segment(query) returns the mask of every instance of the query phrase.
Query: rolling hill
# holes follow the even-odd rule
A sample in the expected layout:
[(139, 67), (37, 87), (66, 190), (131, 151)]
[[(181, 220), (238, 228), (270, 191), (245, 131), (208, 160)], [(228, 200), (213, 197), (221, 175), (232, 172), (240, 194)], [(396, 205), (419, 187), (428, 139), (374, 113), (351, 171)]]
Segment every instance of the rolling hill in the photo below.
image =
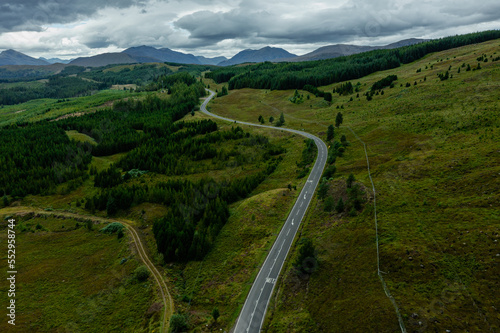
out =
[(126, 54), (132, 57), (139, 62), (169, 62), (187, 64), (201, 64), (199, 60), (195, 56), (191, 54), (187, 54), (180, 52), (174, 51), (170, 49), (166, 48), (157, 49), (153, 47), (143, 45), (138, 47), (132, 47), (125, 50), (122, 53)]
[(90, 57), (81, 57), (74, 60), (69, 63), (71, 65), (90, 67), (97, 67), (104, 66), (112, 64), (120, 64), (139, 63), (136, 59), (129, 55), (125, 53), (105, 53), (94, 56)]

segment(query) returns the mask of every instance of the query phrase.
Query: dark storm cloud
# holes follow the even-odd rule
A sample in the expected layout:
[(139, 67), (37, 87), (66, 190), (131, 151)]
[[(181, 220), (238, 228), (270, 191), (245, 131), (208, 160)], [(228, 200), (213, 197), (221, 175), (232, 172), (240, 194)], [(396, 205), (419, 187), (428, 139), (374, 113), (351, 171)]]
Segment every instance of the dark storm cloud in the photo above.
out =
[(339, 43), (374, 45), (382, 45), (408, 38), (435, 38), (484, 30), (500, 28), (500, 0), (485, 0), (474, 2), (467, 0), (320, 0), (314, 1), (290, 0), (99, 0), (0, 0), (0, 50), (11, 48), (30, 54), (34, 52), (38, 55), (52, 57), (59, 54), (77, 56), (82, 56), (105, 52), (116, 52), (132, 46), (145, 45), (170, 48), (180, 51), (213, 56), (222, 55), (231, 56), (245, 48), (259, 48), (269, 45), (283, 47), (292, 53), (303, 54), (325, 45)]
[(138, 2), (134, 0), (94, 0), (78, 1), (56, 0), (4, 0), (0, 5), (0, 32), (25, 31), (40, 31), (44, 25), (59, 23), (70, 23), (81, 17), (87, 17), (91, 15), (101, 8), (107, 7), (126, 8)]
[(229, 39), (240, 39), (262, 43), (263, 39), (270, 43), (334, 43), (349, 42), (367, 37), (375, 37), (382, 38), (387, 36), (400, 35), (406, 32), (417, 31), (422, 34), (429, 34), (454, 27), (478, 24), (497, 20), (500, 12), (500, 2), (488, 0), (477, 3), (466, 1), (371, 1), (361, 0), (344, 2), (341, 6), (330, 8), (318, 8), (314, 5), (296, 8), (300, 2), (290, 1), (286, 10), (272, 2), (243, 1), (238, 8), (225, 12), (203, 11), (184, 16), (175, 22), (176, 26), (189, 32), (189, 37), (204, 44), (208, 41), (214, 43)]

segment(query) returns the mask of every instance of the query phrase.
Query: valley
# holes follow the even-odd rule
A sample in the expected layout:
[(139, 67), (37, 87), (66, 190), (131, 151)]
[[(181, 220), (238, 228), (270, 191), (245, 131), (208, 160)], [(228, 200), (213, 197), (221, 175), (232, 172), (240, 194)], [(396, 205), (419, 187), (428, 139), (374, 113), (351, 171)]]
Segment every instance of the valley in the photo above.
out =
[[(0, 109), (1, 168), (0, 236), (3, 253), (7, 253), (7, 219), (15, 218), (19, 286), (18, 328), (32, 332), (185, 332), (245, 331), (290, 332), (358, 332), (497, 331), (500, 327), (498, 312), (500, 272), (498, 265), (500, 163), (499, 138), (500, 41), (492, 31), (392, 49), (381, 49), (339, 58), (301, 62), (270, 62), (222, 67), (210, 65), (162, 62), (84, 67), (66, 66), (57, 76), (34, 80), (0, 83), (0, 98), (13, 98)], [(60, 88), (61, 93), (48, 89), (48, 82)], [(8, 289), (5, 279), (0, 285), (1, 294)], [(1, 330), (8, 331), (7, 322), (0, 322)], [(2, 255), (0, 261), (6, 267), (7, 257)]]

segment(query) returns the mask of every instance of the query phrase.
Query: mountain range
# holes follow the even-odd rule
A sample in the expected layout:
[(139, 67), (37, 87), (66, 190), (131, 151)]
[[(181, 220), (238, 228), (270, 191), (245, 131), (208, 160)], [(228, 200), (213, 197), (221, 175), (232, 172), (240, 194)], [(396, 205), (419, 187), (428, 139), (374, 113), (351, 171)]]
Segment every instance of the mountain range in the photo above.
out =
[(48, 65), (56, 62), (88, 67), (96, 67), (114, 64), (140, 63), (159, 62), (168, 62), (184, 64), (189, 64), (227, 66), (245, 63), (255, 63), (269, 61), (278, 62), (287, 61), (291, 62), (308, 61), (326, 59), (344, 56), (379, 49), (390, 49), (423, 42), (427, 40), (414, 38), (404, 40), (383, 46), (363, 46), (342, 44), (330, 45), (319, 48), (312, 52), (299, 56), (291, 53), (281, 48), (269, 47), (269, 46), (256, 50), (246, 49), (234, 55), (230, 60), (223, 56), (210, 58), (179, 52), (166, 48), (162, 48), (158, 49), (150, 46), (141, 46), (129, 48), (121, 52), (113, 53), (105, 53), (89, 57), (82, 57), (71, 60), (62, 60), (57, 58), (47, 59), (43, 58), (37, 59), (13, 50), (4, 51), (0, 53), (0, 66), (9, 65)]

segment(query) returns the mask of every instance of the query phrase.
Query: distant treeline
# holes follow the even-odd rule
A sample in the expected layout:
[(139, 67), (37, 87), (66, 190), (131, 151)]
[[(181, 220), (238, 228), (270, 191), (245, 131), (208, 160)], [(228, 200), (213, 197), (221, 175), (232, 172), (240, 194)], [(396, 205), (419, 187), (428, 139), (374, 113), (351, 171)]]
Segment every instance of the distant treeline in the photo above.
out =
[[(185, 65), (180, 67), (176, 73), (167, 67), (156, 64), (138, 64), (134, 65), (125, 65), (119, 70), (113, 69), (114, 65), (89, 69), (81, 66), (67, 66), (56, 76), (46, 71), (33, 69), (10, 71), (0, 67), (0, 78), (5, 77), (1, 82), (7, 83), (11, 82), (30, 81), (42, 78), (47, 78), (48, 82), (35, 87), (31, 86), (17, 86), (9, 88), (0, 89), (0, 105), (13, 105), (26, 102), (34, 99), (49, 98), (61, 99), (89, 95), (98, 90), (107, 89), (116, 84), (136, 84), (139, 91), (154, 91), (165, 88), (171, 88), (173, 84), (179, 80), (179, 74), (190, 78), (188, 83), (184, 77), (180, 79), (189, 85), (195, 81), (194, 75), (200, 75), (202, 70), (208, 70), (211, 66), (193, 65)], [(173, 74), (173, 78), (168, 77)]]
[(5, 68), (0, 67), (0, 83), (16, 82), (25, 81), (32, 81), (42, 79), (46, 79), (55, 74), (53, 73), (55, 72), (45, 69), (44, 66), (40, 66), (36, 69), (32, 68), (23, 69), (19, 68)]
[(293, 63), (274, 63), (267, 62), (250, 66), (221, 68), (205, 74), (205, 77), (214, 79), (217, 83), (228, 82), (229, 89), (253, 88), (258, 89), (301, 89), (307, 85), (318, 87), (348, 80), (357, 79), (378, 71), (395, 68), (422, 58), (428, 54), (441, 51), (500, 38), (500, 29), (482, 32), (443, 38), (390, 50), (376, 50), (364, 53), (324, 60)]
[(199, 98), (206, 94), (203, 85), (198, 82), (188, 86), (183, 80), (185, 75), (175, 74), (177, 81), (172, 87), (172, 95), (167, 99), (149, 95), (143, 100), (137, 100), (131, 99), (115, 102), (113, 109), (106, 112), (99, 112), (76, 118), (68, 118), (58, 122), (60, 126), (67, 130), (72, 129), (88, 135), (95, 139), (98, 144), (93, 151), (93, 156), (104, 156), (129, 151), (142, 142), (155, 137), (166, 137), (176, 130), (174, 122), (193, 110), (199, 102)]
[(58, 75), (50, 77), (47, 83), (40, 87), (26, 87), (20, 86), (4, 89), (0, 89), (0, 105), (12, 105), (22, 103), (30, 100), (44, 98), (57, 98), (57, 99), (73, 97), (90, 94), (91, 92), (103, 89), (108, 86), (104, 83), (91, 82), (74, 77), (65, 77)]
[(116, 84), (135, 84), (140, 86), (157, 80), (160, 75), (167, 75), (173, 73), (168, 67), (163, 66), (159, 66), (155, 64), (145, 64), (141, 65), (129, 66), (117, 71), (109, 68), (102, 68), (94, 69), (88, 72), (83, 72), (78, 73), (78, 77), (85, 78), (100, 82), (105, 83), (109, 86)]

